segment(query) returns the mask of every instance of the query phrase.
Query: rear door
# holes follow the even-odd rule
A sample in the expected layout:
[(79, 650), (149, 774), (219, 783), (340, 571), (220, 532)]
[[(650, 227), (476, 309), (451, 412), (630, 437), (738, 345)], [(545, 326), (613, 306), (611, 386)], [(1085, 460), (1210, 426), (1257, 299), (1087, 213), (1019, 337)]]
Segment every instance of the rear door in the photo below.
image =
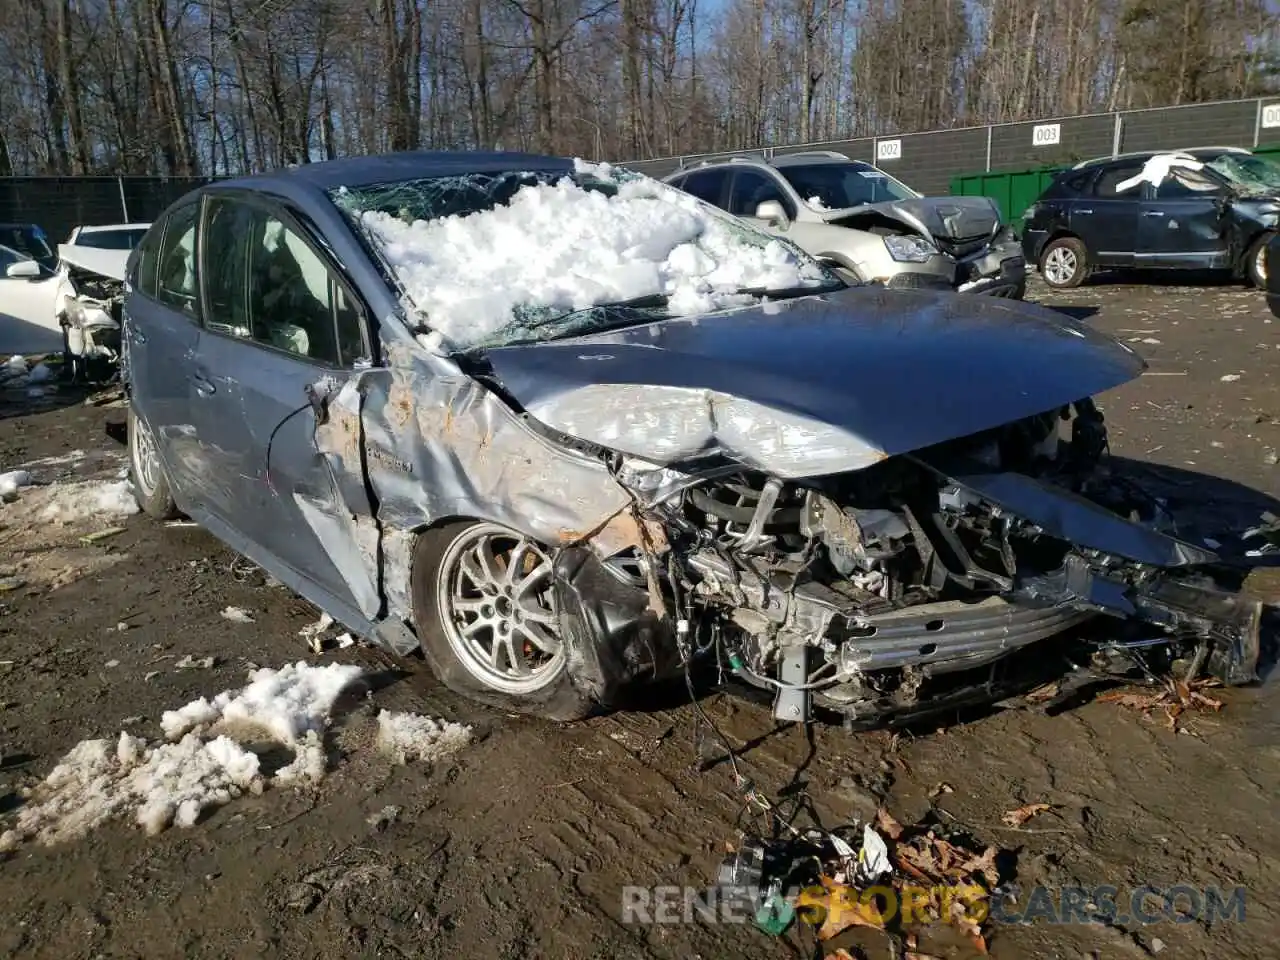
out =
[(1079, 198), (1072, 206), (1070, 217), (1070, 229), (1085, 243), (1091, 263), (1104, 266), (1128, 266), (1133, 264), (1137, 243), (1141, 186), (1134, 186), (1118, 193), (1117, 186), (1134, 177), (1142, 170), (1142, 160), (1131, 160), (1108, 165), (1101, 170), (1093, 182), (1090, 193)]
[(134, 262), (123, 320), (124, 367), (133, 407), (151, 428), (178, 504), (186, 506), (200, 479), (190, 407), (195, 350), (200, 336), (196, 236), (201, 200), (196, 198), (177, 207), (149, 233)]
[(205, 319), (195, 371), (193, 413), (206, 479), (199, 494), (204, 512), (246, 541), (245, 552), (275, 559), (370, 619), (377, 614), (381, 599), (371, 574), (377, 539), (362, 468), (358, 397), (342, 395), (355, 403), (346, 469), (335, 473), (314, 443), (318, 411), (339, 412), (328, 405), (370, 357), (365, 309), (302, 217), (262, 197), (221, 192), (210, 197), (205, 212), (202, 255)]
[(1190, 170), (1174, 170), (1156, 186), (1147, 185), (1141, 208), (1137, 257), (1137, 264), (1154, 267), (1215, 268), (1230, 266), (1230, 251), (1222, 214), (1223, 187), (1216, 181)]

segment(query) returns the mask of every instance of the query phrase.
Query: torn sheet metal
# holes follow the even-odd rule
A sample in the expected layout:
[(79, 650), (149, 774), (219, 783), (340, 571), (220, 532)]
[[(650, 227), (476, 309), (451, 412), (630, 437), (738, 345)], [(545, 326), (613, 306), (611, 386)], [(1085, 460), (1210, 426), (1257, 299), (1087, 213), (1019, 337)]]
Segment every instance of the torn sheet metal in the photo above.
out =
[[(633, 503), (630, 495), (610, 474), (603, 459), (558, 445), (537, 432), (500, 399), (449, 361), (395, 342), (386, 346), (389, 367), (362, 372), (352, 386), (363, 395), (361, 423), (368, 481), (377, 500), (377, 519), (384, 532), (384, 580), (389, 608), (401, 617), (407, 617), (411, 532), (454, 517), (484, 518), (508, 526), (549, 545), (568, 545), (591, 538)], [(358, 451), (358, 438), (340, 431), (331, 435), (330, 446)], [(607, 534), (618, 543), (629, 540), (631, 523), (619, 518)]]
[(1215, 553), (1136, 523), (1066, 489), (1021, 473), (1004, 472), (956, 477), (955, 483), (975, 493), (1004, 511), (1039, 528), (1049, 535), (1081, 548), (1093, 549), (1154, 566), (1173, 567), (1215, 563), (1219, 559)]
[(498, 348), (484, 354), (504, 386), (529, 413), (558, 431), (665, 466), (719, 454), (786, 480), (863, 469), (885, 458), (979, 432), (1068, 404), (1134, 379), (1146, 365), (1130, 348), (1057, 313), (1030, 305), (917, 291), (886, 291), (863, 288), (771, 304), (772, 310), (753, 309), (642, 325), (561, 342)]

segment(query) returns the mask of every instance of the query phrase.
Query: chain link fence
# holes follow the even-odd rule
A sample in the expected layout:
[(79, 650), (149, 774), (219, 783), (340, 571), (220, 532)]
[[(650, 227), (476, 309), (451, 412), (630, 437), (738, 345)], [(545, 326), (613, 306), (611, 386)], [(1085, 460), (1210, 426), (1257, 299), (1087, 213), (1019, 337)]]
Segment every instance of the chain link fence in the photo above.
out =
[[(818, 149), (837, 151), (854, 159), (875, 163), (923, 193), (947, 193), (952, 177), (966, 174), (1034, 169), (1124, 152), (1215, 145), (1280, 148), (1280, 96), (1070, 117), (975, 127), (762, 148), (767, 157)], [(76, 225), (150, 221), (188, 190), (208, 182), (210, 178), (90, 177), (0, 177), (0, 222), (38, 223), (55, 242), (63, 240)], [(661, 178), (686, 165), (734, 154), (716, 153), (633, 161), (623, 166)]]
[[(1280, 96), (1059, 118), (965, 128), (763, 148), (767, 157), (820, 149), (830, 150), (879, 166), (923, 193), (946, 193), (954, 176), (985, 172), (1017, 171), (1064, 164), (1126, 152), (1175, 149), (1201, 146), (1280, 147)], [(762, 152), (758, 149), (624, 162), (627, 168), (662, 178), (683, 166), (739, 154)]]
[(148, 222), (157, 217), (167, 206), (193, 188), (209, 182), (207, 178), (110, 177), (81, 176), (77, 177), (0, 177), (0, 223), (34, 223), (43, 228), (52, 243), (64, 242), (75, 226)]

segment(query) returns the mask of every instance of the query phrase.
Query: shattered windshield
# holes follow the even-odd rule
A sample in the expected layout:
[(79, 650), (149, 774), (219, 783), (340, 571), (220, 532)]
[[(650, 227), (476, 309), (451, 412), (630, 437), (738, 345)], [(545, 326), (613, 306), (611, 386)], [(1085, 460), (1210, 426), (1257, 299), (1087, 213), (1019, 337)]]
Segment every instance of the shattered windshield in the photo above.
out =
[(1227, 179), (1244, 192), (1253, 193), (1271, 193), (1280, 192), (1280, 164), (1265, 158), (1248, 154), (1227, 153), (1209, 162), (1207, 166)]
[(919, 195), (905, 185), (869, 164), (850, 162), (795, 165), (781, 165), (777, 168), (809, 206), (819, 210), (834, 210), (881, 202), (915, 198)]
[(331, 196), (390, 269), (432, 333), (424, 339), (433, 348), (459, 351), (564, 337), (676, 315), (693, 315), (842, 286), (835, 276), (791, 244), (743, 224), (699, 200), (649, 178), (606, 166), (579, 163), (574, 171), (513, 171), (409, 180), (332, 191)]

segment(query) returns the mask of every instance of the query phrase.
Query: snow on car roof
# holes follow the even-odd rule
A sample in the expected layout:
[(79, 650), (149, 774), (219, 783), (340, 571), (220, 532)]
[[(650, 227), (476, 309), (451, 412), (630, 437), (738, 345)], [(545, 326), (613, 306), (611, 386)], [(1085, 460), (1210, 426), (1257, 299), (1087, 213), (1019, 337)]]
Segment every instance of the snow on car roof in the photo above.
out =
[[(462, 349), (504, 341), (502, 335), (527, 339), (530, 331), (599, 305), (648, 297), (666, 297), (666, 314), (689, 315), (758, 301), (743, 290), (790, 288), (828, 283), (822, 268), (787, 245), (728, 219), (697, 199), (646, 177), (621, 173), (608, 166), (579, 163), (575, 177), (549, 175), (517, 187), (502, 178), (450, 178), (437, 189), (479, 194), (504, 187), (511, 193), (503, 202), (472, 212), (449, 195), (456, 212), (441, 217), (365, 208), (349, 193), (338, 198), (373, 240), (432, 329), (450, 347)], [(407, 200), (420, 205), (429, 187), (418, 181), (418, 193)]]

